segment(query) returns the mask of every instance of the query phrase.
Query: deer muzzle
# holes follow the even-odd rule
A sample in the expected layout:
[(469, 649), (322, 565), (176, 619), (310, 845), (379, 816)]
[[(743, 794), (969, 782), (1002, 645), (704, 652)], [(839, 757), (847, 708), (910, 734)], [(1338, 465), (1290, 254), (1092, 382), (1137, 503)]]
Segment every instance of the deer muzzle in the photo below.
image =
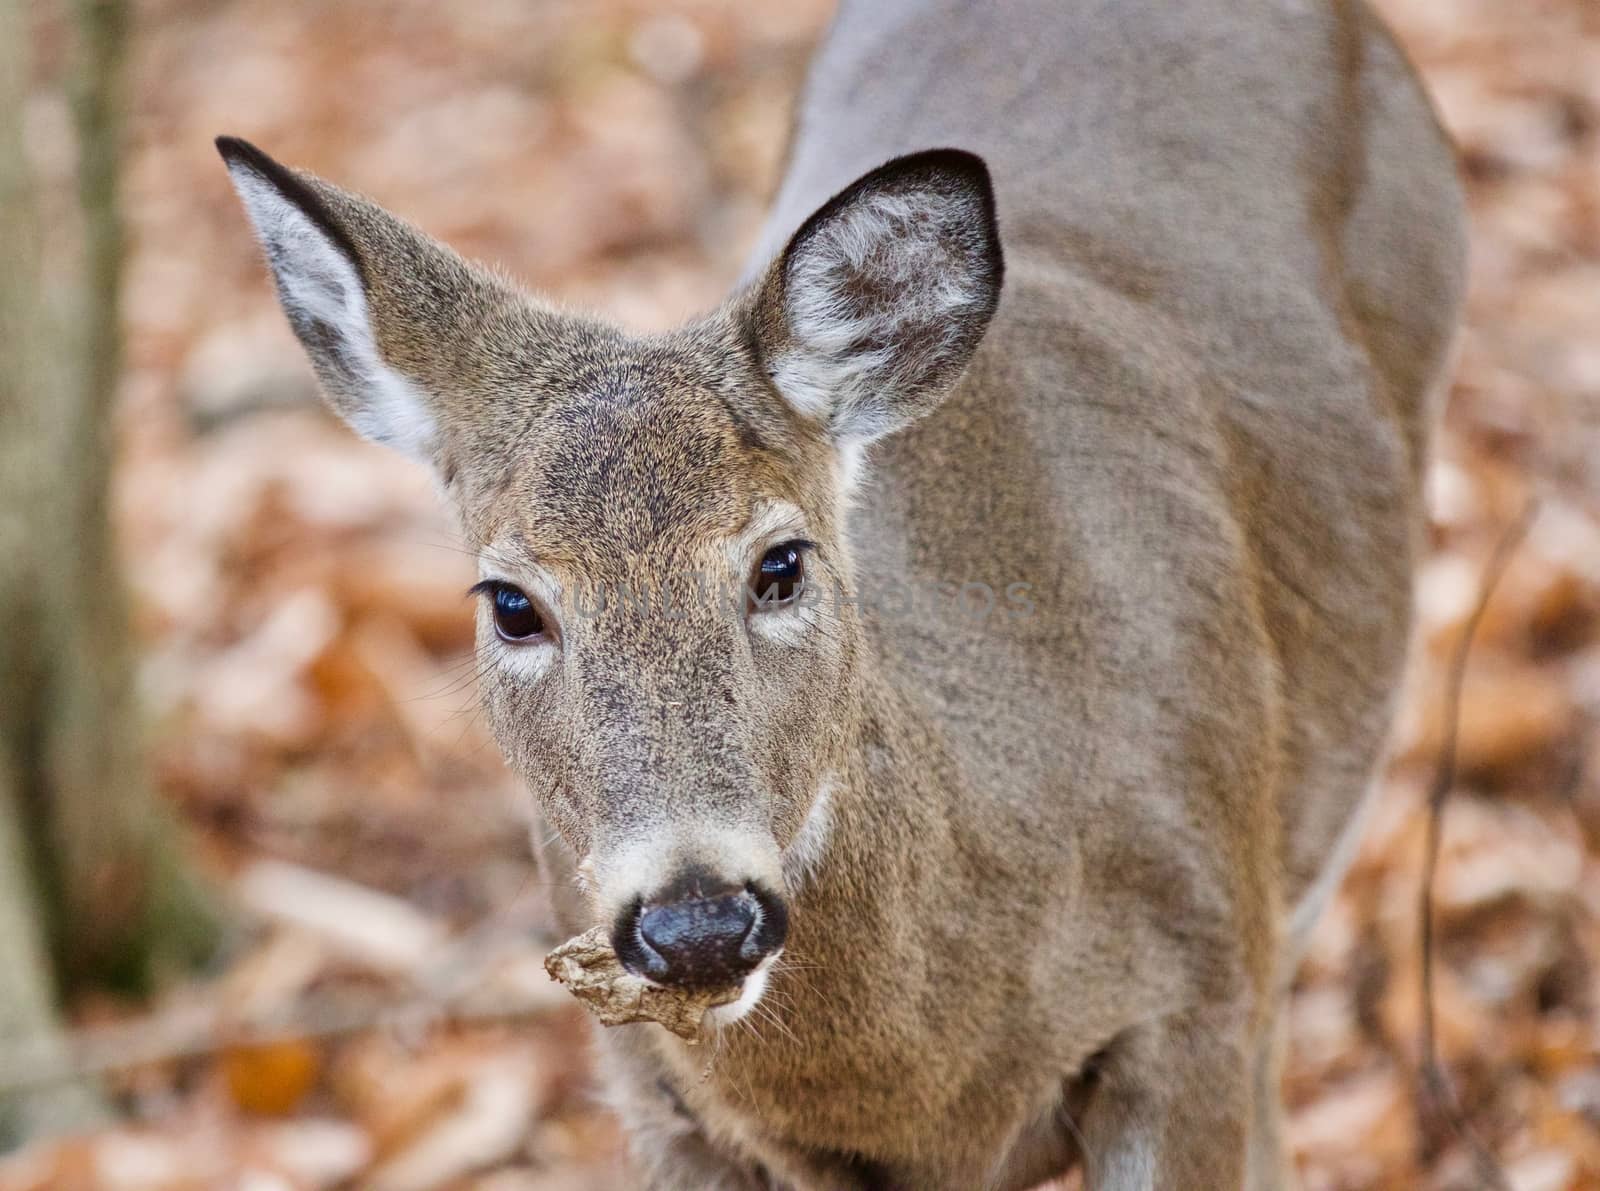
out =
[(787, 907), (780, 897), (753, 880), (740, 887), (706, 880), (705, 874), (690, 874), (650, 898), (640, 898), (623, 910), (613, 928), (613, 945), (624, 966), (636, 974), (664, 985), (704, 988), (735, 985), (782, 947), (787, 934)]

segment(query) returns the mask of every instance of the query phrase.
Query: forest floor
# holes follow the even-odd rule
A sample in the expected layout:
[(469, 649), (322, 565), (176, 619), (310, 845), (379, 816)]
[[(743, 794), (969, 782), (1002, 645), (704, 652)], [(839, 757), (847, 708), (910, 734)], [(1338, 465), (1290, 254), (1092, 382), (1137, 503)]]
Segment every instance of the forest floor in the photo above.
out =
[[(737, 271), (776, 179), (792, 99), (830, 6), (822, 0), (583, 0), (321, 4), (306, 0), (138, 0), (130, 102), (128, 338), (117, 505), (135, 599), (156, 774), (242, 922), (224, 963), (143, 1006), (96, 998), (71, 1008), (127, 1117), (115, 1127), (0, 1158), (0, 1188), (298, 1191), (346, 1186), (524, 1191), (631, 1187), (617, 1127), (592, 1093), (587, 1023), (538, 965), (551, 939), (545, 893), (528, 858), (524, 802), (476, 712), (467, 585), (477, 578), (421, 469), (359, 442), (320, 410), (210, 139), (228, 131), (376, 197), (432, 233), (562, 298), (640, 327), (661, 327), (717, 301)], [(1425, 800), (1444, 737), (1445, 678), (1491, 552), (1536, 493), (1540, 510), (1485, 615), (1465, 678), (1458, 765), (1438, 876), (1438, 1044), (1465, 1112), (1518, 1191), (1600, 1187), (1600, 281), (1600, 6), (1589, 0), (1382, 0), (1460, 145), (1474, 221), (1469, 331), (1429, 486), (1431, 553), (1419, 581), (1422, 634), (1394, 749), (1356, 862), (1319, 929), (1294, 993), (1287, 1093), (1296, 1158), (1308, 1190), (1479, 1187), (1469, 1148), (1419, 1109), (1418, 891), (1427, 827)], [(29, 127), (47, 133), (66, 116), (42, 93)], [(240, 1023), (278, 1022), (243, 1046)]]

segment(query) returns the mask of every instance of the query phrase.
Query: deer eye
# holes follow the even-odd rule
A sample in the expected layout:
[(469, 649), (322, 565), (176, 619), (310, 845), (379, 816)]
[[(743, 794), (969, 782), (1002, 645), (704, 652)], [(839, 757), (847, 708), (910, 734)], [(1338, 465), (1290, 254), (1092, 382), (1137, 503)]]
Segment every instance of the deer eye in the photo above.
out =
[(512, 584), (490, 580), (476, 585), (474, 591), (482, 592), (490, 597), (496, 633), (501, 639), (510, 643), (526, 643), (544, 635), (546, 631), (545, 620), (538, 608), (526, 593)]
[(802, 591), (805, 579), (804, 552), (812, 543), (802, 540), (793, 540), (773, 547), (764, 554), (750, 580), (751, 608), (756, 611), (767, 610), (792, 603)]

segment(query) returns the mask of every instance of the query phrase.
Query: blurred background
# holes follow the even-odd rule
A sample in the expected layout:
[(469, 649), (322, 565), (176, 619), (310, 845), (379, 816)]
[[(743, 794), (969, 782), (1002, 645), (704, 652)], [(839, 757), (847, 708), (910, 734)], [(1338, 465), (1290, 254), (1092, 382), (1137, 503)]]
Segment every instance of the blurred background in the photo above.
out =
[[(477, 715), (466, 558), (423, 470), (358, 440), (323, 412), (210, 140), (231, 132), (377, 199), (434, 234), (560, 298), (641, 328), (663, 327), (718, 300), (737, 271), (777, 177), (793, 97), (832, 6), (825, 0), (507, 0), (314, 3), (309, 0), (0, 0), (0, 1188), (556, 1191), (634, 1186), (590, 1079), (586, 1021), (539, 964), (550, 939), (544, 889), (527, 856), (524, 803)], [(1296, 984), (1288, 1092), (1297, 1157), (1307, 1189), (1487, 1186), (1465, 1142), (1419, 1106), (1419, 894), (1427, 828), (1425, 802), (1446, 735), (1445, 682), (1491, 554), (1535, 494), (1539, 512), (1490, 601), (1470, 654), (1437, 886), (1439, 1047), (1465, 1115), (1518, 1191), (1600, 1187), (1600, 254), (1600, 5), (1591, 0), (1380, 0), (1458, 139), (1474, 217), (1470, 328), (1429, 487), (1431, 556), (1419, 579), (1422, 630), (1395, 751), (1363, 848)]]

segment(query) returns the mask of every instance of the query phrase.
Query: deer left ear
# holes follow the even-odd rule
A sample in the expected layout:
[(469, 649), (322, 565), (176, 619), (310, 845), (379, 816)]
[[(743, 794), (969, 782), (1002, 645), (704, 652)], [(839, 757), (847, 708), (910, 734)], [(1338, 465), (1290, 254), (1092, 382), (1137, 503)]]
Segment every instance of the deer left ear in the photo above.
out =
[(960, 150), (939, 149), (898, 158), (869, 173), (829, 201), (804, 224), (769, 271), (755, 300), (754, 333), (766, 369), (778, 391), (799, 414), (823, 423), (837, 442), (861, 444), (897, 429), (933, 410), (953, 387), (978, 346), (999, 300), (1004, 267), (990, 178), (982, 158)]
[(270, 265), (285, 314), (311, 360), (330, 403), (360, 434), (439, 467), (452, 441), (469, 434), (485, 420), (482, 410), (464, 409), (457, 379), (470, 373), (483, 327), (506, 324), (505, 311), (522, 309), (523, 299), (449, 250), (372, 203), (277, 162), (245, 141), (223, 136), (216, 143)]

